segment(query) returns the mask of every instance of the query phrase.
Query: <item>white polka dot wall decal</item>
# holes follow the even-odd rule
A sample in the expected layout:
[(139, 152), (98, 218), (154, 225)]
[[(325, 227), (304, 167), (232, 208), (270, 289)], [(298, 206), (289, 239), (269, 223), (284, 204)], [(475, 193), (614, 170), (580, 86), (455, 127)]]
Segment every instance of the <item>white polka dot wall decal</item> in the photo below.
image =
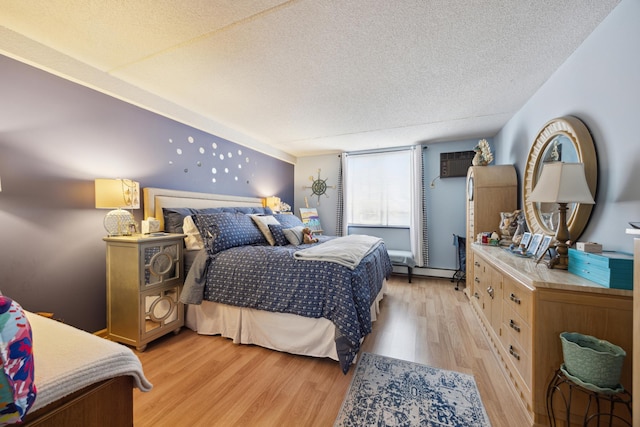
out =
[(190, 136), (188, 138), (188, 142), (191, 143), (195, 142), (194, 141), (194, 138)]
[(181, 155), (182, 153), (182, 149), (178, 148), (176, 151), (178, 155)]
[(233, 156), (231, 152), (228, 153), (228, 158), (232, 158), (232, 156)]
[(251, 162), (250, 161), (248, 157), (245, 159), (246, 164), (247, 163)]
[(242, 155), (242, 150), (238, 150), (238, 155)]
[(216, 178), (212, 178), (212, 183), (216, 183), (216, 181), (217, 183)]
[(170, 160), (169, 163), (169, 165), (173, 165), (173, 161)]
[(221, 159), (219, 160), (224, 160), (224, 155), (222, 154), (220, 154), (219, 158)]
[(211, 170), (212, 174), (217, 174), (217, 170), (216, 168), (212, 168)]
[(213, 142), (211, 145), (213, 149), (217, 149), (217, 143)]
[(173, 141), (170, 137), (169, 142), (169, 143), (173, 143)]
[(199, 150), (200, 153), (203, 154), (205, 153), (205, 149), (202, 147), (200, 147)]
[(238, 177), (236, 175), (234, 178), (235, 181), (238, 181)]
[(196, 163), (198, 167), (201, 167), (202, 165), (203, 164), (199, 161)]
[(227, 168), (224, 169), (225, 173), (229, 173), (229, 169)]
[(238, 164), (238, 169), (242, 169), (242, 165), (240, 164)]

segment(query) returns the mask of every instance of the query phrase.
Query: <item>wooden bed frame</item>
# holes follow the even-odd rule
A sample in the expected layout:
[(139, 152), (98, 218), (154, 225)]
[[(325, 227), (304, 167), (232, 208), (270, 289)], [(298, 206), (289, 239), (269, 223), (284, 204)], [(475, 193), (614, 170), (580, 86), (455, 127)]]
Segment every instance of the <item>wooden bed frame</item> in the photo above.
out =
[(106, 425), (117, 427), (133, 427), (133, 376), (120, 376), (97, 383), (69, 395), (33, 412), (27, 414), (21, 426), (37, 427), (52, 426), (69, 426), (100, 427)]
[(35, 401), (20, 425), (31, 426), (60, 426), (97, 427), (106, 425), (121, 427), (133, 427), (133, 390), (136, 386), (142, 391), (152, 390), (152, 384), (145, 378), (140, 361), (130, 349), (95, 335), (32, 312), (24, 312), (31, 327), (33, 341), (34, 379), (37, 390)]

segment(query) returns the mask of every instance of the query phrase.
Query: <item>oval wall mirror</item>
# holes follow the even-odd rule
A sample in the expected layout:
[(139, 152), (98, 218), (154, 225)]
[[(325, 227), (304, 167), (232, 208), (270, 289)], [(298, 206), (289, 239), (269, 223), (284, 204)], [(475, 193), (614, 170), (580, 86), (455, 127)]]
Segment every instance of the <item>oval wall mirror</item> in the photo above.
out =
[[(539, 132), (530, 150), (525, 168), (523, 193), (525, 218), (532, 234), (539, 233), (550, 235), (555, 235), (558, 223), (558, 206), (553, 204), (530, 202), (528, 197), (536, 185), (544, 164), (548, 162), (562, 161), (568, 163), (583, 162), (588, 186), (594, 199), (597, 183), (597, 161), (594, 143), (588, 130), (584, 123), (574, 116), (566, 116), (548, 121)], [(572, 241), (576, 241), (582, 233), (589, 219), (593, 205), (573, 203), (568, 205), (567, 218), (567, 223)]]

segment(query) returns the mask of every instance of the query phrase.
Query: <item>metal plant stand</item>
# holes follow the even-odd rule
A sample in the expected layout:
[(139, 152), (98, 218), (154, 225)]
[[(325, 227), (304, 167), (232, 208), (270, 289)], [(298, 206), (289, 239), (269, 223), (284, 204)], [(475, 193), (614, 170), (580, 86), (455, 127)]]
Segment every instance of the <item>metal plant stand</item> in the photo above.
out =
[[(568, 427), (571, 423), (571, 412), (572, 402), (577, 394), (587, 395), (586, 409), (582, 418), (582, 425), (586, 427), (593, 426), (601, 426), (626, 425), (631, 427), (632, 411), (632, 395), (626, 390), (607, 392), (595, 391), (578, 384), (566, 376), (559, 368), (548, 385), (547, 392), (547, 413), (551, 427), (564, 425)], [(560, 408), (554, 408), (558, 403), (562, 404)], [(564, 420), (564, 424), (559, 424), (560, 420)], [(557, 397), (555, 403), (553, 397)]]

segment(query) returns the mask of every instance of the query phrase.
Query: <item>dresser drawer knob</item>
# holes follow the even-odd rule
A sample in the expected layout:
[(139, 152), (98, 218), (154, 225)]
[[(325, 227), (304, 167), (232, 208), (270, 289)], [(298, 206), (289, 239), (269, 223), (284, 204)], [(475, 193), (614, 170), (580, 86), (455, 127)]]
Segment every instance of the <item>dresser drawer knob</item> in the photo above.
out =
[(509, 352), (516, 360), (520, 360), (520, 356), (519, 355), (511, 345), (509, 347)]
[(480, 283), (480, 279), (477, 277), (475, 277), (474, 280), (475, 283)]
[(473, 296), (477, 299), (481, 298), (480, 297), (479, 293), (478, 292), (474, 292), (474, 295)]
[(511, 319), (510, 320), (509, 326), (517, 332), (520, 332), (521, 329), (520, 328), (514, 321), (515, 320)]
[(480, 267), (480, 263), (476, 261), (475, 260), (474, 264), (476, 267)]
[(521, 304), (521, 300), (518, 298), (517, 298), (515, 294), (511, 293), (510, 295), (510, 299), (517, 304)]

